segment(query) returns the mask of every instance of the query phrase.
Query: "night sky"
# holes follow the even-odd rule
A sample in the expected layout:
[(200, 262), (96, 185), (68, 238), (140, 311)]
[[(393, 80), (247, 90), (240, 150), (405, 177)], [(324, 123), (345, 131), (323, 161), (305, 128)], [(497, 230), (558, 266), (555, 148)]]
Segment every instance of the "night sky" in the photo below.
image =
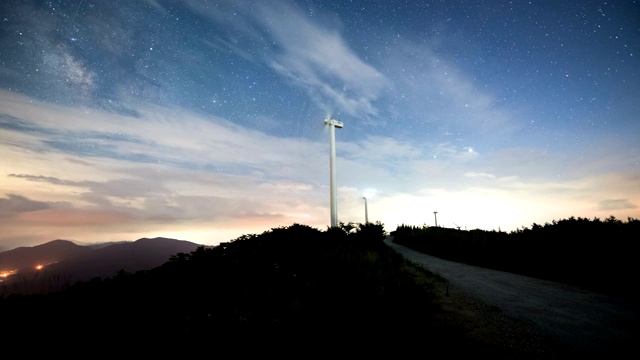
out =
[(366, 195), (369, 221), (381, 221), (389, 232), (401, 224), (509, 231), (571, 217), (640, 219), (640, 2), (636, 1), (440, 1), (400, 0), (138, 1), (48, 1), (2, 0), (0, 10), (0, 250), (36, 245), (59, 238), (85, 243), (163, 236), (211, 245), (298, 222), (324, 230), (330, 225), (329, 131), (323, 119), (342, 120), (344, 128), (336, 130), (338, 219), (342, 222), (364, 223)]

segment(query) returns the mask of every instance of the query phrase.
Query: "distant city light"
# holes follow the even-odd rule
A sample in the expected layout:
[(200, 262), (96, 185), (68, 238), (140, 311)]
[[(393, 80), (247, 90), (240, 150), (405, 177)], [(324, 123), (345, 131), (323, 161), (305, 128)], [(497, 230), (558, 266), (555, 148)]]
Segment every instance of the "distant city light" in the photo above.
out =
[(8, 271), (4, 271), (0, 272), (0, 278), (8, 278), (8, 277), (17, 273), (17, 270), (6, 270)]

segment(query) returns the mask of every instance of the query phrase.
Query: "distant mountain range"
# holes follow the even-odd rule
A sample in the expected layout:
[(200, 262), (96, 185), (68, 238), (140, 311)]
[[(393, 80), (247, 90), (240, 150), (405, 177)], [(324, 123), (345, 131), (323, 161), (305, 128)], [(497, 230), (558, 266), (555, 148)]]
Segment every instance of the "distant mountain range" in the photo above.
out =
[(158, 237), (156, 238), (142, 238), (138, 240), (129, 242), (117, 242), (83, 246), (67, 240), (54, 240), (41, 245), (30, 247), (21, 247), (0, 253), (0, 297), (12, 294), (48, 293), (61, 290), (79, 281), (85, 281), (97, 277), (105, 278), (112, 277), (121, 270), (132, 273), (142, 270), (149, 270), (161, 265), (169, 260), (171, 256), (181, 253), (190, 253), (202, 245), (187, 241)]

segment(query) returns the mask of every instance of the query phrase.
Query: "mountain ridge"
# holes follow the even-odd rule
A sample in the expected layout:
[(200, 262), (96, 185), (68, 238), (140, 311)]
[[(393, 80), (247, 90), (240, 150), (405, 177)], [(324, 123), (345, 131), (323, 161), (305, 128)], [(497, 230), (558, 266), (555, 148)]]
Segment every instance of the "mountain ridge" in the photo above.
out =
[(75, 256), (79, 254), (86, 253), (94, 250), (91, 248), (79, 245), (69, 240), (57, 239), (38, 245), (29, 247), (25, 246), (6, 251), (0, 252), (0, 272), (33, 267), (41, 263), (51, 263)]
[(148, 270), (161, 265), (175, 255), (179, 253), (190, 253), (202, 245), (188, 241), (161, 237), (154, 238), (143, 238), (133, 241), (118, 242), (104, 246), (88, 245), (79, 245), (71, 241), (58, 239), (39, 245), (31, 247), (22, 247), (11, 250), (0, 252), (0, 274), (5, 274), (0, 283), (0, 296), (15, 293), (23, 294), (34, 293), (46, 293), (59, 291), (79, 281), (85, 281), (97, 277), (104, 278), (114, 276), (119, 270), (132, 273), (143, 270)]

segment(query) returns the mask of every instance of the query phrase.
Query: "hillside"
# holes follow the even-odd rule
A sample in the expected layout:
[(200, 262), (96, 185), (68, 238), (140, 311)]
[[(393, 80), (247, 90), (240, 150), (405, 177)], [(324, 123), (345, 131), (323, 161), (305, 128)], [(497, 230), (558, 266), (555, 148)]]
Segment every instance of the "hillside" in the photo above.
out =
[(274, 229), (259, 235), (247, 235), (212, 248), (199, 247), (194, 252), (179, 254), (155, 269), (130, 273), (120, 273), (113, 278), (92, 280), (78, 284), (60, 293), (43, 296), (12, 296), (0, 301), (0, 316), (8, 332), (1, 335), (8, 341), (23, 344), (35, 328), (50, 328), (52, 324), (64, 324), (64, 331), (50, 332), (39, 340), (42, 346), (53, 346), (73, 340), (73, 350), (85, 350), (97, 342), (109, 341), (108, 351), (161, 351), (165, 354), (210, 351), (218, 356), (231, 351), (236, 355), (257, 351), (263, 354), (296, 354), (300, 357), (341, 353), (380, 355), (382, 350), (410, 356), (419, 348), (429, 353), (456, 356), (482, 354), (485, 348), (466, 337), (468, 329), (460, 318), (452, 325), (443, 319), (436, 288), (446, 281), (408, 262), (384, 243), (385, 231), (380, 225), (368, 224), (349, 234), (339, 229), (330, 229), (324, 232), (302, 225)]
[(77, 256), (81, 256), (92, 252), (93, 248), (78, 245), (71, 241), (58, 239), (39, 245), (31, 247), (19, 247), (9, 251), (0, 252), (0, 272), (34, 268), (37, 264), (47, 265), (66, 260)]
[(179, 253), (188, 253), (196, 249), (199, 245), (188, 241), (164, 238), (143, 238), (135, 241), (112, 243), (101, 246), (88, 245), (82, 246), (66, 240), (56, 240), (40, 245), (32, 247), (22, 247), (0, 253), (0, 273), (12, 273), (0, 285), (0, 298), (13, 293), (25, 294), (54, 292), (62, 290), (78, 281), (85, 281), (97, 277), (112, 277), (119, 271), (132, 272), (151, 269), (168, 261), (170, 257)]

